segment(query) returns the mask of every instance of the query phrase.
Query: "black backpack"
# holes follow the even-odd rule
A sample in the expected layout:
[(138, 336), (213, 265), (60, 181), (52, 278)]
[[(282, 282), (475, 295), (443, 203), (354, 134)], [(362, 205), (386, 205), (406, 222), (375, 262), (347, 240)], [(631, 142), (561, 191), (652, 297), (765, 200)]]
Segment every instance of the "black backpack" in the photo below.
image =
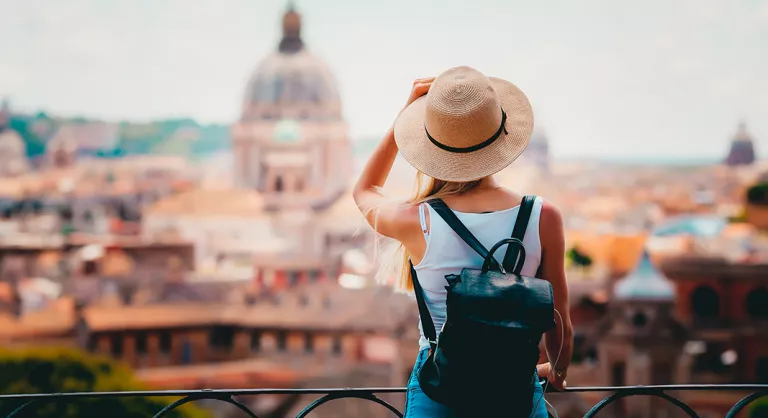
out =
[[(496, 416), (529, 418), (533, 407), (533, 391), (539, 354), (539, 344), (543, 333), (555, 327), (552, 285), (548, 281), (520, 275), (525, 259), (525, 249), (522, 242), (536, 196), (524, 196), (511, 238), (502, 239), (489, 250), (485, 249), (442, 200), (436, 199), (427, 202), (435, 211), (467, 244), (485, 259), (482, 269), (465, 268), (458, 274), (447, 275), (447, 317), (438, 337), (415, 270), (411, 264), (411, 275), (419, 309), (423, 332), (430, 344), (429, 357), (417, 373), (421, 389), (430, 399), (464, 412), (469, 416)], [(492, 254), (503, 245), (508, 246), (502, 265), (498, 264)]]

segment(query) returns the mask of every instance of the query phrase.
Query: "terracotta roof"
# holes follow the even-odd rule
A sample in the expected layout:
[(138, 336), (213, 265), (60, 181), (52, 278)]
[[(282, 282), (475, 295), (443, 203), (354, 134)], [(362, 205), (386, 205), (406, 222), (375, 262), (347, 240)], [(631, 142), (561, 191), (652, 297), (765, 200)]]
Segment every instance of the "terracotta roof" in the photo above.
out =
[(229, 309), (237, 309), (238, 307), (232, 307), (222, 304), (176, 303), (164, 304), (123, 306), (89, 306), (84, 311), (84, 317), (90, 329), (94, 331), (165, 328), (208, 325), (220, 322)]
[(0, 178), (0, 196), (12, 198), (16, 198), (22, 196), (23, 187), (23, 183), (17, 178)]
[(89, 327), (96, 332), (118, 329), (137, 329), (179, 327), (218, 324), (234, 324), (253, 327), (272, 328), (383, 331), (397, 326), (402, 316), (408, 314), (410, 308), (415, 308), (410, 298), (400, 294), (396, 294), (388, 287), (374, 287), (362, 289), (345, 289), (332, 282), (301, 285), (273, 297), (262, 297), (252, 306), (236, 304), (183, 302), (115, 307), (92, 306), (85, 309), (84, 314)]
[(25, 314), (19, 318), (15, 318), (9, 315), (0, 313), (0, 340), (6, 339), (8, 340), (33, 338), (46, 336), (67, 334), (73, 330), (75, 324), (74, 305), (73, 301), (68, 298), (60, 298), (42, 310)]
[(167, 235), (163, 235), (149, 239), (140, 236), (130, 235), (112, 235), (106, 236), (102, 235), (78, 233), (73, 233), (69, 239), (70, 244), (77, 246), (82, 246), (90, 244), (96, 244), (108, 247), (125, 248), (141, 248), (164, 247), (172, 246), (177, 247), (191, 247), (193, 243), (177, 236)]
[(0, 302), (10, 302), (13, 298), (13, 288), (10, 283), (6, 282), (0, 282)]
[(119, 249), (110, 249), (104, 256), (100, 263), (101, 270), (101, 274), (105, 276), (122, 276), (130, 274), (134, 268), (134, 262), (132, 258)]
[(219, 362), (212, 364), (198, 364), (178, 366), (155, 367), (136, 371), (137, 377), (144, 382), (154, 387), (185, 388), (193, 388), (217, 386), (236, 387), (256, 387), (295, 388), (300, 381), (316, 376), (325, 368), (317, 364), (316, 358), (309, 358), (305, 360), (299, 357), (292, 357), (290, 361), (270, 360), (259, 358), (235, 361)]
[(160, 200), (146, 210), (145, 215), (175, 215), (189, 217), (207, 217), (211, 216), (232, 217), (256, 217), (263, 216), (264, 208), (263, 198), (256, 191), (243, 189), (196, 189), (180, 193)]

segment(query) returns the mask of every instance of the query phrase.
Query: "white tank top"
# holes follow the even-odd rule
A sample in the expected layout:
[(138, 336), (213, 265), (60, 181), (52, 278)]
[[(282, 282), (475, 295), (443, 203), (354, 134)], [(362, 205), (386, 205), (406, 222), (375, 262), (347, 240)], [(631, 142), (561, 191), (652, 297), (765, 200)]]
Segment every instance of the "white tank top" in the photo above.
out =
[[(459, 274), (463, 268), (481, 268), (484, 260), (458, 236), (428, 204), (424, 203), (419, 206), (422, 231), (425, 231), (426, 248), (424, 256), (420, 263), (414, 266), (420, 283), (424, 290), (424, 296), (437, 332), (439, 333), (445, 321), (447, 292), (445, 288), (447, 284), (445, 276), (449, 274)], [(519, 210), (519, 206), (504, 210), (488, 213), (466, 213), (454, 211), (458, 218), (488, 250), (501, 239), (510, 238)], [(539, 233), (539, 222), (543, 200), (538, 196), (534, 204), (523, 241), (526, 252), (526, 256), (521, 275), (534, 277), (539, 267), (541, 259), (541, 247)], [(420, 349), (428, 348), (429, 344), (419, 322), (420, 338), (419, 343)], [(507, 248), (503, 245), (494, 255), (497, 261), (501, 263)], [(429, 226), (427, 226), (425, 211), (429, 212)]]

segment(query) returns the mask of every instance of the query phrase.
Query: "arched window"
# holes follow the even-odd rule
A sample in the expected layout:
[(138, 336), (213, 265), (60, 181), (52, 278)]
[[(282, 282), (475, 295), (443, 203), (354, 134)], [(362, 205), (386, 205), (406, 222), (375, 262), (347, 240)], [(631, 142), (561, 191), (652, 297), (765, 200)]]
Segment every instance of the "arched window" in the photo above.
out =
[(287, 347), (287, 336), (285, 331), (278, 331), (276, 335), (276, 342), (277, 350), (281, 352), (285, 351)]
[(691, 303), (694, 314), (701, 319), (709, 319), (716, 318), (720, 312), (720, 299), (715, 290), (708, 286), (699, 286), (691, 293)]
[(147, 353), (147, 334), (144, 332), (140, 332), (135, 335), (135, 349), (138, 355), (143, 355)]
[(298, 284), (299, 280), (300, 273), (297, 271), (289, 271), (288, 274), (288, 278), (289, 286), (293, 287), (294, 286)]
[(121, 334), (117, 333), (112, 336), (111, 345), (111, 352), (113, 357), (118, 358), (122, 357), (123, 351), (123, 339)]
[(92, 260), (89, 260), (84, 262), (83, 267), (83, 274), (87, 276), (95, 275), (99, 273), (99, 266), (97, 262)]
[(94, 222), (94, 216), (91, 210), (90, 209), (86, 209), (83, 214), (83, 221), (91, 226)]
[(637, 312), (633, 315), (632, 319), (632, 322), (634, 326), (638, 328), (642, 328), (647, 324), (648, 320), (648, 319), (644, 312)]
[(340, 355), (342, 352), (342, 341), (340, 336), (336, 335), (335, 335), (332, 340), (332, 353), (335, 355)]
[(746, 308), (747, 312), (751, 317), (759, 319), (768, 319), (768, 289), (761, 287), (752, 290), (747, 294), (746, 301)]
[(254, 351), (259, 351), (261, 348), (261, 333), (258, 331), (252, 331), (251, 336), (251, 350)]
[(275, 180), (275, 183), (274, 190), (279, 193), (283, 191), (284, 187), (283, 180), (281, 176), (277, 176)]
[(209, 335), (209, 345), (212, 349), (231, 350), (233, 345), (234, 339), (235, 331), (233, 327), (223, 326), (217, 326), (212, 329)]

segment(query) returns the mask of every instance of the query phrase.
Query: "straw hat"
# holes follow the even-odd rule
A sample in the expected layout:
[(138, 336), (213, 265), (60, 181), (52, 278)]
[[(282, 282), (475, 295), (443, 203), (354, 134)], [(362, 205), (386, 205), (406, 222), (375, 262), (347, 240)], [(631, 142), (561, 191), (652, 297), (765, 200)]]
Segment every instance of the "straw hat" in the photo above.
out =
[(446, 70), (435, 79), (428, 94), (419, 98), (402, 111), (395, 123), (395, 140), (400, 152), (409, 163), (424, 174), (434, 178), (449, 181), (470, 181), (479, 179), (498, 172), (516, 160), (528, 145), (533, 127), (533, 115), (529, 101), (522, 91), (508, 81), (486, 76), (474, 69), (464, 66)]

